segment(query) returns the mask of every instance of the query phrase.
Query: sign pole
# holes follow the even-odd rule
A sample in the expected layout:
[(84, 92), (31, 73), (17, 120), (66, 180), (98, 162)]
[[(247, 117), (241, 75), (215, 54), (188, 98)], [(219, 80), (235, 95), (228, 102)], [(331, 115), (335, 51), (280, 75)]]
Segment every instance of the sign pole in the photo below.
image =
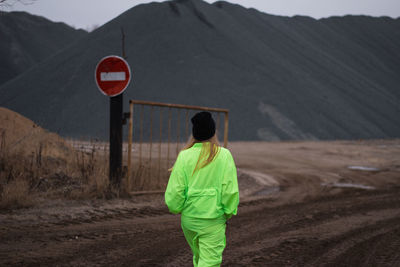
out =
[(125, 48), (125, 35), (122, 27), (121, 29), (122, 39), (122, 58), (117, 56), (108, 56), (100, 60), (95, 69), (95, 81), (102, 94), (110, 97), (110, 114), (109, 143), (110, 147), (109, 160), (109, 178), (111, 187), (119, 191), (123, 173), (122, 165), (123, 151), (123, 132), (122, 128), (125, 123), (129, 113), (123, 114), (123, 92), (128, 87), (131, 77), (130, 67), (126, 61)]
[[(119, 189), (120, 187), (122, 176), (122, 169), (123, 147), (123, 93), (116, 96), (110, 97), (110, 142), (109, 165), (109, 178), (111, 182), (115, 187)], [(125, 49), (125, 36), (123, 28), (121, 26), (122, 48), (122, 58), (125, 59), (126, 58)]]
[(110, 181), (115, 188), (119, 188), (121, 182), (122, 174), (122, 141), (123, 137), (122, 130), (123, 108), (123, 95), (122, 93), (116, 96), (110, 97), (110, 142), (109, 165), (109, 177)]
[(123, 92), (128, 87), (131, 76), (130, 68), (127, 62), (123, 58), (116, 56), (108, 56), (100, 60), (96, 67), (95, 74), (95, 80), (98, 87), (102, 94), (110, 97), (110, 117), (109, 140), (110, 144), (109, 163), (109, 177), (111, 186), (119, 191), (121, 183), (123, 171), (122, 167), (123, 147), (123, 133), (122, 129), (123, 121), (125, 120), (123, 112)]

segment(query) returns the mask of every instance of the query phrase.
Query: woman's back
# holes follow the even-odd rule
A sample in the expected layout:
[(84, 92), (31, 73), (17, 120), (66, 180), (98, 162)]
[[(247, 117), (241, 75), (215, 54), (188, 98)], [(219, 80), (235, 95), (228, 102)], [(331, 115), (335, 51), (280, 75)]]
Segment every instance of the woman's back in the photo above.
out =
[[(201, 152), (207, 150), (202, 146), (209, 146), (209, 143), (195, 143), (191, 148), (181, 151), (172, 170), (171, 177), (166, 192), (166, 203), (172, 212), (176, 213), (181, 212), (184, 216), (209, 219), (219, 217), (225, 214), (229, 217), (236, 213), (239, 199), (235, 164), (229, 150), (219, 147), (217, 153), (211, 162), (205, 166), (200, 168), (195, 169), (202, 161)], [(183, 198), (176, 198), (177, 191), (181, 191)]]

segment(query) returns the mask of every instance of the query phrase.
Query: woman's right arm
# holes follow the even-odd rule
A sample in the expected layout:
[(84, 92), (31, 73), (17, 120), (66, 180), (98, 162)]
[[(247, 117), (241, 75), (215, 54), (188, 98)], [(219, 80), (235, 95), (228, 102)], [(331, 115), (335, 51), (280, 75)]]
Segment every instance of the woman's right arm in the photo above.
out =
[(165, 195), (165, 202), (169, 209), (171, 213), (177, 214), (182, 212), (183, 207), (185, 202), (185, 176), (183, 159), (180, 154), (179, 154), (175, 163), (172, 170), (166, 190)]

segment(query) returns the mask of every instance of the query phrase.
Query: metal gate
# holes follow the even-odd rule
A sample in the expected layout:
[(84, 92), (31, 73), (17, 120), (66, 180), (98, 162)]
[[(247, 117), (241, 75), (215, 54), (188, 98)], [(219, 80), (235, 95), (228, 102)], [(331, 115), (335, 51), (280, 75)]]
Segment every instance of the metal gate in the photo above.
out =
[[(187, 141), (191, 134), (191, 128), (189, 131), (189, 114), (195, 111), (208, 111), (216, 114), (216, 123), (217, 133), (221, 134), (221, 130), (223, 130), (223, 145), (227, 148), (228, 140), (229, 110), (225, 109), (175, 104), (164, 103), (136, 100), (130, 100), (130, 113), (128, 141), (127, 174), (127, 187), (129, 192), (132, 188), (132, 177), (134, 177), (135, 186), (142, 190), (148, 190), (161, 189), (167, 181), (168, 173), (168, 169), (172, 167), (173, 162), (183, 145)], [(149, 113), (148, 119), (146, 123), (149, 128), (144, 137), (144, 119), (145, 107)], [(220, 117), (223, 113), (223, 127), (219, 127), (221, 122)], [(152, 128), (158, 123), (158, 132)], [(158, 120), (154, 118), (158, 115)], [(136, 130), (134, 135), (134, 125)], [(146, 187), (146, 183), (151, 185)], [(172, 132), (175, 127), (176, 131)]]

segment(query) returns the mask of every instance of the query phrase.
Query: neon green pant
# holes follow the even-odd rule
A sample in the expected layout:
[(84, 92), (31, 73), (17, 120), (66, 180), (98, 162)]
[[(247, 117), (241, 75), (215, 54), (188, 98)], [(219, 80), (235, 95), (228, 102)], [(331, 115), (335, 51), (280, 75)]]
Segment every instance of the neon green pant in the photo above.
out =
[(201, 219), (182, 216), (181, 219), (181, 226), (185, 237), (193, 253), (193, 265), (196, 267), (220, 266), (222, 259), (222, 254), (226, 245), (225, 228), (226, 230), (226, 221), (225, 217), (214, 219)]

